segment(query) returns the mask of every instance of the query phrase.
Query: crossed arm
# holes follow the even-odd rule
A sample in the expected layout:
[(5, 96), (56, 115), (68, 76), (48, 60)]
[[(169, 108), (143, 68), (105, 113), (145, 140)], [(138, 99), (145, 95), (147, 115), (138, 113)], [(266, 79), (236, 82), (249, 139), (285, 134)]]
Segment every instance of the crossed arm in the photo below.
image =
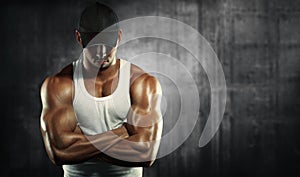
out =
[(43, 107), (41, 115), (41, 131), (47, 153), (52, 162), (58, 165), (79, 163), (94, 157), (97, 157), (103, 160), (117, 165), (126, 166), (140, 166), (149, 167), (153, 162), (157, 152), (162, 131), (162, 120), (160, 110), (160, 105), (161, 89), (157, 80), (148, 74), (144, 74), (133, 82), (130, 88), (132, 105), (127, 117), (127, 122), (120, 127), (103, 133), (91, 136), (85, 136), (76, 124), (75, 114), (72, 105), (72, 79), (59, 76), (47, 78), (44, 82), (41, 88), (41, 96)]

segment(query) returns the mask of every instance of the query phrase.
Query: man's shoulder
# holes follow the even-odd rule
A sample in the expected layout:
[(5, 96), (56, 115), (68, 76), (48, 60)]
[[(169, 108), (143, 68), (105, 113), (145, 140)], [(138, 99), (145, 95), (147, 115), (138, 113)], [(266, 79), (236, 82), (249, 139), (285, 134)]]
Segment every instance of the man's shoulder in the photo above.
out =
[(47, 77), (44, 82), (46, 81), (49, 82), (55, 86), (67, 86), (71, 84), (72, 86), (73, 78), (73, 67), (72, 63), (66, 66), (57, 73), (55, 75)]
[(159, 89), (160, 91), (160, 84), (158, 80), (155, 76), (151, 75), (136, 65), (135, 65), (131, 63), (131, 68), (130, 83), (131, 89), (136, 89), (137, 87), (141, 87), (146, 89), (147, 88), (152, 90), (153, 89)]
[(64, 101), (66, 101), (72, 98), (73, 90), (73, 68), (72, 64), (69, 64), (60, 71), (54, 75), (50, 76), (47, 77), (43, 82), (41, 88), (41, 95), (43, 95), (49, 97), (55, 97), (63, 99), (68, 99)]

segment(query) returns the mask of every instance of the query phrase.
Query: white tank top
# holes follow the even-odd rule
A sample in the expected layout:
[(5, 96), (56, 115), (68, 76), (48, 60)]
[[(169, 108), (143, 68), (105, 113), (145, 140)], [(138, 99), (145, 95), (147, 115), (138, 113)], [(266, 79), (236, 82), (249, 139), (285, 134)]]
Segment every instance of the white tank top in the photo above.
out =
[[(101, 133), (120, 127), (123, 123), (127, 121), (126, 117), (131, 105), (130, 98), (130, 63), (125, 60), (120, 59), (120, 64), (119, 77), (117, 87), (112, 94), (104, 97), (95, 97), (89, 94), (84, 85), (82, 70), (82, 60), (73, 61), (73, 77), (75, 92), (73, 102), (73, 106), (77, 120), (79, 126), (85, 135), (93, 135)], [(97, 159), (92, 159), (79, 164), (67, 165), (63, 165), (64, 175), (66, 177), (109, 177), (141, 177), (143, 172), (143, 167), (124, 167), (113, 165)]]

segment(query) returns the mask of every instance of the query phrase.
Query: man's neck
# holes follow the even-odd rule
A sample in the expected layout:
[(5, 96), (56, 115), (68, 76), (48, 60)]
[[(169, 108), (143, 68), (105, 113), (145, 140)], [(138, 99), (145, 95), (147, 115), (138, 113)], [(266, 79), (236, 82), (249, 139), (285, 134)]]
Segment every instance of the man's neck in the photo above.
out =
[(99, 81), (104, 81), (114, 77), (115, 75), (118, 71), (119, 67), (118, 67), (119, 65), (117, 61), (116, 57), (115, 57), (112, 62), (111, 65), (106, 68), (99, 68), (95, 66), (93, 66), (89, 63), (87, 62), (83, 62), (83, 70), (84, 78), (96, 79), (94, 78), (97, 77), (96, 80)]

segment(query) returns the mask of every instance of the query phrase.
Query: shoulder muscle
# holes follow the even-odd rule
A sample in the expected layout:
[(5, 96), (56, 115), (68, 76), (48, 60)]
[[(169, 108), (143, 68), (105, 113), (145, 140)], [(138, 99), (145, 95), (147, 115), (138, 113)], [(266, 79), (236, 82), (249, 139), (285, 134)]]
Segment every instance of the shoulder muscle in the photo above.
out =
[(43, 105), (43, 107), (49, 107), (57, 105), (68, 104), (72, 104), (73, 86), (72, 74), (67, 70), (71, 69), (67, 67), (57, 74), (53, 76), (46, 78), (42, 84), (40, 92)]
[(150, 75), (146, 73), (144, 73), (135, 79), (130, 88), (131, 98), (131, 100), (133, 105), (137, 105), (141, 108), (146, 110), (153, 106), (152, 102), (153, 100), (154, 99), (158, 97), (162, 94), (161, 87), (158, 80), (153, 76)]

